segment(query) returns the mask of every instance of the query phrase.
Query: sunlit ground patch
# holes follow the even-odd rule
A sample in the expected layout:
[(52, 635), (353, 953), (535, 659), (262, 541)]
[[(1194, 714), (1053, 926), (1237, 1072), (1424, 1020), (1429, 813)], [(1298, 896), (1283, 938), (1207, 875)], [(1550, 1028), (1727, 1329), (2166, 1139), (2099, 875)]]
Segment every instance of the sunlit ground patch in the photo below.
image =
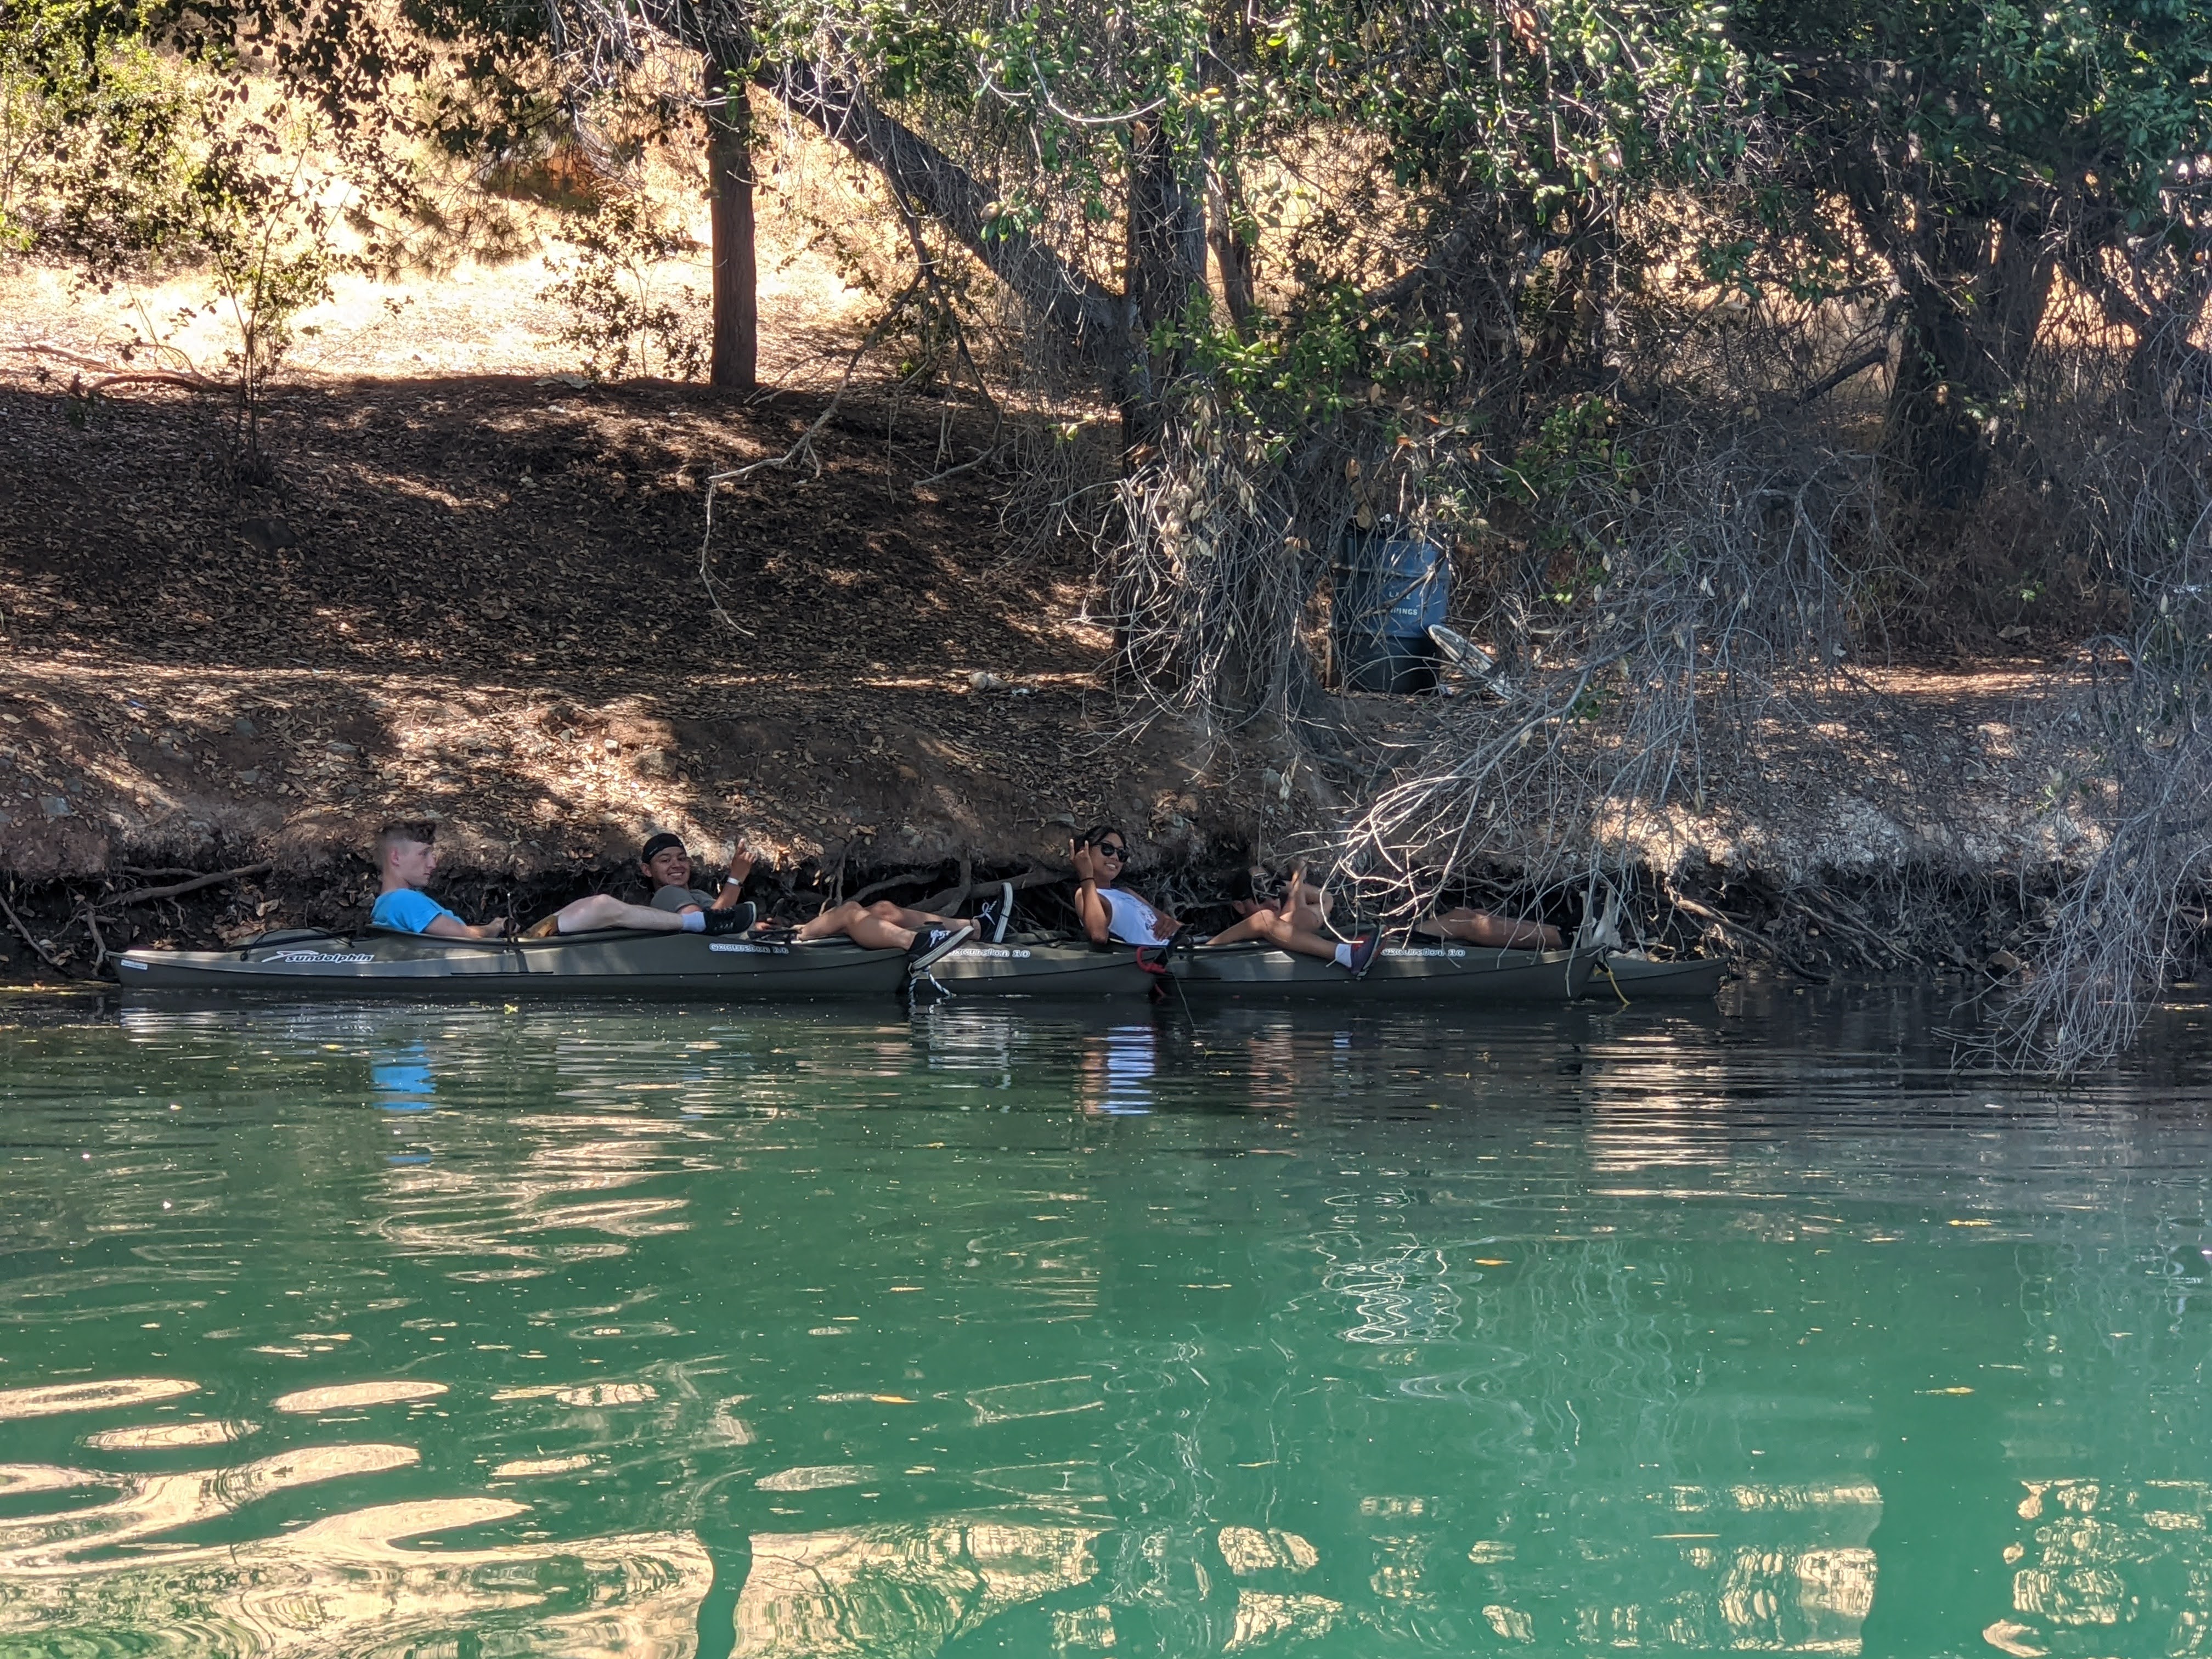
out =
[(197, 1392), (199, 1384), (181, 1379), (149, 1378), (125, 1378), (0, 1390), (0, 1421), (145, 1404)]
[(293, 1414), (310, 1414), (337, 1409), (416, 1401), (436, 1397), (448, 1391), (446, 1384), (430, 1382), (403, 1380), (385, 1381), (315, 1388), (283, 1395), (272, 1402), (275, 1410)]

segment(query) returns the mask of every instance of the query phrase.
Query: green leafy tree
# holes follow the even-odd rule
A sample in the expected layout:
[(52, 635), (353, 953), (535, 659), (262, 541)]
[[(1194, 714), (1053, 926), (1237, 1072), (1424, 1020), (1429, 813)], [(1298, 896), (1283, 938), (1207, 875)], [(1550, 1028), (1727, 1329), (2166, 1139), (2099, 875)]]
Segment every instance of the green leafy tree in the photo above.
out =
[(0, 251), (45, 252), (78, 259), (96, 271), (113, 271), (173, 244), (191, 222), (187, 182), (195, 100), (184, 71), (154, 51), (137, 9), (87, 0), (8, 0), (0, 6)]
[(696, 252), (691, 238), (667, 222), (650, 199), (635, 191), (611, 193), (580, 219), (572, 234), (579, 252), (549, 292), (570, 314), (556, 337), (580, 352), (591, 374), (611, 379), (659, 371), (679, 379), (692, 379), (707, 364), (707, 334), (696, 295), (686, 286), (670, 295), (655, 286), (655, 271), (664, 262)]
[(270, 386), (295, 339), (299, 314), (331, 296), (332, 277), (346, 263), (332, 238), (345, 186), (311, 167), (314, 124), (280, 99), (253, 110), (243, 87), (228, 103), (234, 111), (208, 134), (186, 182), (192, 247), (206, 263), (218, 298), (209, 308), (224, 314), (234, 342), (227, 353), (233, 404), (228, 444), (233, 471), (241, 483), (269, 483), (275, 470), (264, 442), (263, 425)]
[(2141, 396), (2155, 399), (2206, 304), (2207, 185), (2201, 158), (2212, 148), (2212, 8), (2195, 0), (2083, 0), (2055, 8), (1945, 4), (1937, 0), (1844, 0), (1819, 6), (1753, 0), (1735, 9), (1729, 30), (1747, 52), (1774, 66), (1790, 136), (1780, 176), (1795, 198), (1779, 201), (1771, 223), (1802, 228), (1839, 203), (1849, 219), (1827, 237), (1862, 240), (1895, 280), (1899, 352), (1884, 447), (1904, 495), (1936, 507), (1965, 507), (1981, 495), (1994, 451), (2019, 433), (2024, 370), (2045, 330), (2061, 272), (2139, 343), (2130, 377)]

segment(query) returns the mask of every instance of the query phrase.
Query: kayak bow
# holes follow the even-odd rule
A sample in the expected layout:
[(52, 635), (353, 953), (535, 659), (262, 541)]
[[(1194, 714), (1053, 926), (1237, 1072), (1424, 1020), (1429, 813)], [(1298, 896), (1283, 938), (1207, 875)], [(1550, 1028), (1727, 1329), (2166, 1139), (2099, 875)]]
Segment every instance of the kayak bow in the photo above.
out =
[(124, 991), (270, 992), (313, 996), (690, 996), (761, 1000), (894, 994), (905, 980), (904, 953), (896, 950), (866, 950), (843, 940), (780, 942), (618, 930), (513, 941), (458, 939), (372, 929), (352, 933), (284, 932), (224, 951), (127, 951), (117, 958)]

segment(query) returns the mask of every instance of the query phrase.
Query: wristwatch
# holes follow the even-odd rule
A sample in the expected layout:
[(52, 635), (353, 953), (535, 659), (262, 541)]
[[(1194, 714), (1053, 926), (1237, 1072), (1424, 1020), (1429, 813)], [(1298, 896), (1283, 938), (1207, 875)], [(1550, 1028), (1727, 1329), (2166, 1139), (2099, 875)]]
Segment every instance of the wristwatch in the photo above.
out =
[(744, 884), (744, 878), (737, 876), (726, 874), (721, 884), (726, 886), (740, 887)]

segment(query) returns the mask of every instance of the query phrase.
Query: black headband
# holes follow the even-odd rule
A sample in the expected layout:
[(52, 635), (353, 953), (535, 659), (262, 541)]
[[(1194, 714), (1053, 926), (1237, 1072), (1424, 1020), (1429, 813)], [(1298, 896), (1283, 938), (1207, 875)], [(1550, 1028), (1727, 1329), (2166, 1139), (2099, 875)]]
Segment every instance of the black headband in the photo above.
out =
[(671, 832), (661, 832), (650, 837), (645, 843), (640, 855), (641, 862), (648, 862), (660, 852), (671, 849), (684, 850), (684, 844), (681, 837)]

